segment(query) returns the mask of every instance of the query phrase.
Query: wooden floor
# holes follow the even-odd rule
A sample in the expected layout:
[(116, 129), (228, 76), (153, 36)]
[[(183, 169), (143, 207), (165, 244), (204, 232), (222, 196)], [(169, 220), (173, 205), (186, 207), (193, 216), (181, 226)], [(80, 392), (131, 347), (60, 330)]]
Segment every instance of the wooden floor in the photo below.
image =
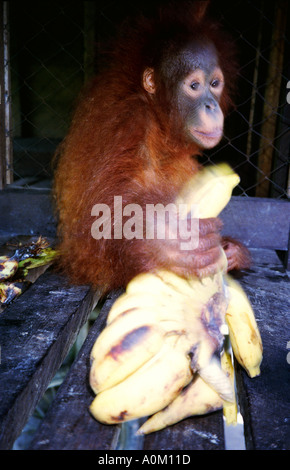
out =
[[(86, 286), (71, 287), (65, 279), (50, 268), (18, 299), (0, 314), (0, 335), (1, 353), (0, 376), (0, 448), (9, 450), (62, 362), (82, 325), (86, 322), (93, 307), (98, 302), (98, 295)], [(244, 420), (246, 449), (290, 449), (290, 373), (289, 282), (289, 277), (275, 251), (264, 249), (251, 249), (254, 263), (252, 269), (242, 273), (239, 279), (246, 291), (253, 305), (264, 345), (264, 356), (259, 377), (250, 380), (241, 368), (237, 366), (237, 382), (241, 410)], [(30, 449), (98, 449), (107, 450), (111, 449), (180, 450), (210, 450), (225, 449), (224, 428), (222, 412), (213, 413), (207, 416), (189, 418), (173, 426), (140, 439), (134, 438), (131, 427), (107, 426), (99, 423), (89, 414), (89, 406), (95, 396), (88, 384), (89, 354), (97, 336), (104, 326), (109, 309), (120, 292), (114, 292), (106, 299), (100, 314), (91, 329), (78, 357), (60, 388), (51, 407), (31, 443)]]

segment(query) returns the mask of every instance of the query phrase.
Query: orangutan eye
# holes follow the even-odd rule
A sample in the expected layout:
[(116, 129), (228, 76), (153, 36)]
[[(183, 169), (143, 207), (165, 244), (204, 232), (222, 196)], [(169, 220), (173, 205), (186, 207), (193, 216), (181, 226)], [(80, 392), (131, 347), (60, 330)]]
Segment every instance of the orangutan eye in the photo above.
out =
[(191, 89), (196, 90), (198, 90), (200, 84), (198, 82), (194, 82), (190, 85)]
[(213, 80), (213, 83), (212, 81), (211, 86), (215, 88), (219, 87), (220, 83), (221, 83), (220, 80), (216, 79), (217, 80)]

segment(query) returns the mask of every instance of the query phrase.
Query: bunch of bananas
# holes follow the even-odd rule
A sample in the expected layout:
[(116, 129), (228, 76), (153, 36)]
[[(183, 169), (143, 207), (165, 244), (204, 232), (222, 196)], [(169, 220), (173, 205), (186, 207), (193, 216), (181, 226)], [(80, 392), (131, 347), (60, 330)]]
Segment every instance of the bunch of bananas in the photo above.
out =
[[(259, 374), (262, 357), (262, 343), (251, 305), (239, 284), (226, 274), (227, 259), (221, 247), (220, 271), (213, 276), (200, 279), (196, 278), (184, 279), (169, 271), (140, 274), (129, 283), (124, 294), (117, 299), (109, 313), (106, 326), (97, 339), (91, 353), (90, 384), (96, 396), (89, 410), (98, 421), (110, 424), (114, 424), (146, 416), (151, 416), (141, 427), (137, 433), (143, 434), (156, 431), (190, 416), (203, 414), (222, 408), (229, 422), (234, 422), (236, 410), (232, 362), (226, 350), (218, 360), (216, 353), (222, 349), (225, 333), (229, 335), (234, 355), (252, 378)], [(199, 204), (199, 217), (216, 217), (228, 202), (233, 188), (239, 183), (239, 178), (226, 164), (205, 168), (185, 187), (177, 202), (188, 204), (188, 209), (193, 204)]]

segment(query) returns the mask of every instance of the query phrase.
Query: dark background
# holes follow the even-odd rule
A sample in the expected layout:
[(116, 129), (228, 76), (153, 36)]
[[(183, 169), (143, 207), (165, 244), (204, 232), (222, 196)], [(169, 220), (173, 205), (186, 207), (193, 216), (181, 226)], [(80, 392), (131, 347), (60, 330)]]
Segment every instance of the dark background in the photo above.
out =
[[(75, 101), (82, 87), (98, 70), (99, 53), (102, 46), (115, 34), (124, 18), (140, 13), (150, 14), (157, 5), (168, 2), (143, 0), (131, 1), (118, 0), (106, 1), (66, 1), (54, 2), (25, 0), (21, 2), (9, 2), (10, 59), (13, 145), (14, 153), (14, 185), (29, 187), (50, 187), (52, 178), (51, 159), (57, 145), (66, 135)], [(240, 65), (235, 110), (231, 112), (226, 121), (225, 136), (219, 147), (207, 153), (201, 161), (206, 162), (229, 161), (241, 177), (241, 184), (234, 194), (287, 198), (290, 137), (289, 129), (290, 119), (290, 105), (286, 102), (287, 84), (290, 78), (289, 37), (289, 10), (287, 1), (268, 2), (260, 0), (246, 0), (220, 1), (213, 0), (210, 7), (211, 12), (231, 35), (238, 51), (238, 60)], [(267, 96), (274, 94), (275, 105), (273, 110), (274, 118), (270, 131), (267, 125)], [(263, 162), (263, 150), (265, 139), (270, 151), (270, 172), (266, 172)], [(279, 53), (272, 56), (278, 40)], [(269, 67), (275, 67), (277, 73), (274, 77)], [(282, 15), (277, 14), (280, 8)]]

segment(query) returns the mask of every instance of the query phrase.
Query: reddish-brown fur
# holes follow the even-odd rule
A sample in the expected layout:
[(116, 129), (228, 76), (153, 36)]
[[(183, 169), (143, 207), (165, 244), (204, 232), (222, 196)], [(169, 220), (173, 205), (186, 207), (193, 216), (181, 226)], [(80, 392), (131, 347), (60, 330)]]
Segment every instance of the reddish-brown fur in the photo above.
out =
[[(142, 19), (118, 39), (117, 46), (112, 53), (111, 64), (93, 82), (83, 96), (75, 112), (70, 130), (60, 149), (54, 189), (59, 218), (60, 254), (60, 264), (74, 283), (91, 283), (106, 290), (125, 285), (137, 273), (160, 267), (168, 268), (166, 259), (160, 265), (160, 259), (156, 259), (154, 241), (140, 240), (95, 240), (91, 235), (91, 228), (94, 218), (91, 214), (92, 207), (98, 203), (105, 203), (112, 207), (114, 196), (122, 195), (124, 205), (133, 202), (144, 207), (146, 203), (172, 202), (182, 186), (198, 168), (197, 160), (191, 157), (200, 153), (194, 142), (184, 142), (173, 110), (170, 114), (157, 81), (157, 93), (160, 103), (157, 107), (142, 86), (142, 74), (145, 68), (152, 65), (152, 51), (157, 49), (163, 32), (174, 30), (176, 24), (182, 24), (183, 35), (191, 39), (205, 37), (214, 42), (219, 53), (226, 84), (231, 83), (234, 69), (228, 43), (214, 22), (203, 19), (198, 6), (193, 12), (181, 10), (171, 18), (164, 15), (160, 21)], [(226, 86), (221, 99), (221, 106), (224, 112), (230, 102), (228, 85)]]

